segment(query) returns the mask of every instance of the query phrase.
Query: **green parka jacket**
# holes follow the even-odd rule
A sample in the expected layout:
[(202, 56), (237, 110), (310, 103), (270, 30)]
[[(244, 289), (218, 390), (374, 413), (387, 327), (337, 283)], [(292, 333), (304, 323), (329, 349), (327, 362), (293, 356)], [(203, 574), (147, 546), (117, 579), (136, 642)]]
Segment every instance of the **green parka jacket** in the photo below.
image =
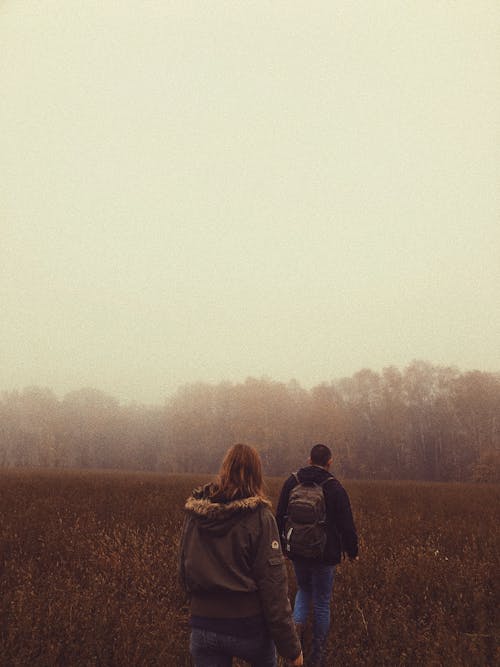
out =
[(185, 504), (186, 515), (181, 540), (179, 566), (181, 582), (191, 599), (191, 615), (213, 618), (237, 618), (262, 614), (280, 655), (293, 660), (299, 655), (301, 648), (294, 626), (288, 592), (286, 567), (276, 523), (269, 500), (256, 496), (228, 501), (213, 501), (213, 485), (207, 485), (194, 491)]

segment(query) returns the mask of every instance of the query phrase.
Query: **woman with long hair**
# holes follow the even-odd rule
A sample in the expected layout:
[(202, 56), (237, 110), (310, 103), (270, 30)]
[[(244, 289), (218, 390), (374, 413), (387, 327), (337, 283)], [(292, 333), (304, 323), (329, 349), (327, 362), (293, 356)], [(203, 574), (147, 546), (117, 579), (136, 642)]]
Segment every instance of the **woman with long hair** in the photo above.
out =
[(191, 630), (190, 649), (196, 667), (231, 667), (233, 656), (248, 661), (255, 667), (276, 667), (276, 650), (293, 665), (300, 666), (303, 662), (300, 643), (296, 633), (287, 592), (287, 575), (277, 527), (270, 503), (263, 491), (262, 468), (259, 455), (254, 448), (238, 443), (230, 448), (224, 458), (217, 480), (195, 490), (185, 504), (186, 517), (181, 540), (180, 557), (180, 577), (191, 603)]

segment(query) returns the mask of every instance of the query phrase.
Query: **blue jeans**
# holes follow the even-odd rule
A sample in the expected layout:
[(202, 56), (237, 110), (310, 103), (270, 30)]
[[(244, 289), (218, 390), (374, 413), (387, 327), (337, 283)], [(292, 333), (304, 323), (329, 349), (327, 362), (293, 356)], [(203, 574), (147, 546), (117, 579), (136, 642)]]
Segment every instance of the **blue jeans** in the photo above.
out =
[(313, 627), (313, 643), (319, 645), (325, 643), (330, 624), (330, 600), (332, 592), (335, 570), (335, 566), (316, 562), (297, 560), (293, 562), (298, 589), (295, 599), (293, 614), (295, 623), (305, 624), (312, 604), (314, 614)]
[(251, 663), (252, 667), (276, 667), (276, 650), (272, 640), (268, 634), (255, 636), (250, 638), (244, 638), (221, 634), (198, 628), (191, 628), (190, 651), (196, 667), (231, 667), (233, 656)]

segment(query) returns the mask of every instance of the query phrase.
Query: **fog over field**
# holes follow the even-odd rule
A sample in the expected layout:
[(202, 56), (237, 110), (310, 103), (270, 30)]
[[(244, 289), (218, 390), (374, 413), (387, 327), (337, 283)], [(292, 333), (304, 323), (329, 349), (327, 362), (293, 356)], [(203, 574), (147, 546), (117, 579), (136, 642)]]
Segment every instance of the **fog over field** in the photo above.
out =
[(499, 372), (500, 310), (499, 140), (500, 96), (499, 2), (492, 1), (283, 2), (235, 3), (46, 0), (42, 2), (2, 1), (0, 9), (0, 391), (35, 385), (52, 388), (58, 395), (87, 386), (125, 400), (159, 404), (183, 383), (234, 381), (265, 376), (284, 383), (294, 377), (306, 388), (368, 368), (407, 367), (414, 358), (465, 370)]

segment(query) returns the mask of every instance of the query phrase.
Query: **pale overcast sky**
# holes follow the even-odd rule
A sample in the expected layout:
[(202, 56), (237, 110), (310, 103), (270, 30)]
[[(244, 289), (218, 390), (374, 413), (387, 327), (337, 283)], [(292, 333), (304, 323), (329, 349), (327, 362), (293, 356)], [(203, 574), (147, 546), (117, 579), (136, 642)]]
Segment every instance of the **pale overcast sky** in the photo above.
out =
[(0, 4), (0, 390), (36, 384), (53, 388), (58, 394), (89, 385), (126, 400), (158, 402), (184, 382), (233, 380), (265, 375), (284, 382), (294, 377), (306, 387), (354, 373), (364, 367), (404, 366), (416, 358), (461, 368), (500, 371), (500, 3), (496, 0), (381, 0), (310, 2), (277, 1), (3, 0)]

